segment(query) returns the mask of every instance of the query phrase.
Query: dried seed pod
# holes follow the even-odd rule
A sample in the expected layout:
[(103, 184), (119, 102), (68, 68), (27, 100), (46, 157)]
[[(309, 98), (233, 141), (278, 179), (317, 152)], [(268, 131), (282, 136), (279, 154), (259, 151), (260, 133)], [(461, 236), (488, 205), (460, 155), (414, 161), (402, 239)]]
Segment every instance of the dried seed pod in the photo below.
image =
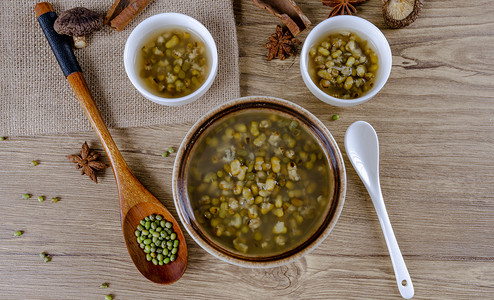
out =
[(401, 28), (409, 25), (415, 21), (419, 14), (422, 8), (423, 4), (423, 0), (382, 0), (383, 5), (382, 6), (383, 15), (385, 22), (389, 27), (394, 28)]

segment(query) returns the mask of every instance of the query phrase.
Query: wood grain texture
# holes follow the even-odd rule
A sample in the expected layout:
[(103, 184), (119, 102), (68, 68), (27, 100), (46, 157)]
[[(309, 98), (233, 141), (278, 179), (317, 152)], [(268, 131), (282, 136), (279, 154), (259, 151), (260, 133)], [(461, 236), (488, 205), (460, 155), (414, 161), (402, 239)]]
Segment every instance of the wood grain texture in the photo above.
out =
[[(102, 118), (101, 114), (92, 96), (89, 88), (81, 72), (75, 72), (66, 77), (74, 93), (104, 148), (111, 165), (115, 179), (119, 198), (122, 230), (128, 251), (137, 269), (148, 279), (158, 284), (170, 284), (175, 282), (183, 275), (187, 265), (187, 247), (184, 236), (179, 224), (174, 217), (140, 182), (131, 171), (123, 158)], [(181, 243), (174, 263), (164, 267), (154, 265), (146, 261), (146, 255), (141, 249), (134, 233), (140, 221), (153, 214), (162, 215), (164, 219), (172, 223), (178, 239)]]
[[(379, 0), (371, 0), (357, 7), (359, 14), (383, 30), (390, 43), (393, 55), (393, 67), (389, 81), (376, 97), (363, 105), (347, 108), (336, 108), (320, 102), (305, 88), (298, 69), (299, 58), (267, 62), (264, 44), (280, 20), (253, 6), (250, 0), (234, 0), (239, 39), (242, 95), (273, 95), (290, 100), (308, 109), (325, 123), (342, 149), (345, 130), (353, 121), (366, 120), (374, 126), (380, 139), (381, 184), (389, 215), (415, 287), (415, 299), (493, 299), (494, 294), (494, 142), (494, 8), (490, 1), (426, 1), (421, 15), (411, 26), (398, 30), (384, 29)], [(279, 268), (256, 270), (232, 266), (216, 259), (197, 246), (188, 234), (189, 259), (187, 271), (178, 282), (165, 287), (151, 283), (139, 274), (128, 255), (121, 232), (117, 190), (110, 170), (103, 172), (98, 185), (76, 171), (64, 155), (76, 154), (85, 140), (94, 148), (104, 152), (95, 134), (90, 132), (58, 136), (12, 137), (0, 142), (0, 299), (103, 299), (104, 294), (115, 294), (114, 299), (370, 299), (400, 299), (383, 236), (370, 199), (346, 157), (348, 187), (346, 201), (341, 217), (330, 236), (313, 252), (297, 262)], [(192, 123), (163, 127), (111, 130), (115, 141), (136, 177), (176, 216), (172, 198), (171, 178), (174, 155), (163, 159), (160, 154), (169, 146), (177, 147)], [(315, 26), (327, 16), (329, 9), (315, 0), (298, 0), (298, 4)], [(38, 255), (42, 250), (54, 255), (51, 263), (44, 263)], [(61, 198), (58, 203), (36, 201), (38, 195)], [(26, 201), (20, 197), (24, 193), (32, 193), (34, 197)], [(25, 230), (24, 236), (13, 238), (15, 230)], [(101, 282), (110, 282), (110, 289), (99, 289)], [(338, 121), (330, 121), (335, 112), (341, 117)], [(31, 165), (32, 159), (40, 160), (37, 167)]]

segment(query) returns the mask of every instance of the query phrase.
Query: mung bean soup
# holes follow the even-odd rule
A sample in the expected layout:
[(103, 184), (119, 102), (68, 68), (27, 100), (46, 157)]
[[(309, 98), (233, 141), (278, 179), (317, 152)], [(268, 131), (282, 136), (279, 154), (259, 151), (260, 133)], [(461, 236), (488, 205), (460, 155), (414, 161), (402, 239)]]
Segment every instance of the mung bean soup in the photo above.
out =
[(209, 237), (227, 250), (249, 256), (269, 256), (278, 254), (294, 248), (306, 241), (314, 231), (322, 222), (328, 207), (332, 186), (328, 161), (319, 143), (297, 120), (277, 114), (256, 111), (239, 113), (219, 122), (200, 138), (192, 156), (188, 169), (187, 187), (192, 209), (198, 224)]
[(378, 57), (367, 41), (362, 39), (354, 33), (347, 32), (329, 35), (321, 40), (309, 50), (309, 73), (314, 83), (324, 92), (333, 97), (343, 99), (353, 99), (361, 97), (374, 86), (374, 82), (378, 69)]
[(158, 96), (169, 98), (177, 98), (186, 96), (197, 90), (205, 81), (208, 76), (210, 68), (209, 64), (210, 62), (208, 50), (201, 38), (193, 32), (183, 28), (169, 28), (152, 35), (146, 39), (137, 55), (136, 64), (141, 82), (146, 86), (148, 91)]

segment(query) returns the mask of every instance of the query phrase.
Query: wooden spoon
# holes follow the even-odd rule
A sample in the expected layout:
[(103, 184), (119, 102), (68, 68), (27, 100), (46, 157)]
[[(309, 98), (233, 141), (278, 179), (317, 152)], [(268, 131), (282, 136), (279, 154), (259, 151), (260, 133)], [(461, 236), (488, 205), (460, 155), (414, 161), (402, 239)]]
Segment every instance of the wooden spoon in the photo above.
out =
[[(118, 149), (105, 124), (87, 85), (67, 38), (56, 33), (53, 28), (53, 24), (57, 17), (50, 3), (45, 2), (36, 4), (35, 9), (38, 20), (63, 71), (93, 128), (98, 136), (110, 161), (115, 178), (118, 191), (121, 213), (122, 230), (128, 251), (134, 263), (141, 274), (153, 282), (161, 284), (170, 284), (178, 280), (184, 274), (187, 264), (187, 247), (183, 233), (178, 223), (168, 210), (142, 185), (131, 171)], [(176, 260), (164, 266), (156, 266), (146, 260), (144, 251), (140, 248), (134, 233), (140, 220), (152, 214), (160, 214), (167, 220), (171, 222), (180, 242)]]

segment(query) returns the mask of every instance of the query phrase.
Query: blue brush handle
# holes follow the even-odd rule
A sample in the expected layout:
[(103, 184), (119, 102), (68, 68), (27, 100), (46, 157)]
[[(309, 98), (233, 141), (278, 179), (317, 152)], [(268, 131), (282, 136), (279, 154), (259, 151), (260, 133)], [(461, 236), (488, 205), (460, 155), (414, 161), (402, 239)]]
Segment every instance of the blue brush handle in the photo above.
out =
[(38, 16), (38, 21), (48, 41), (63, 72), (66, 77), (75, 72), (81, 72), (81, 69), (73, 52), (71, 45), (71, 40), (69, 36), (61, 35), (57, 33), (54, 29), (54, 23), (57, 18), (57, 14), (52, 10), (45, 12)]

